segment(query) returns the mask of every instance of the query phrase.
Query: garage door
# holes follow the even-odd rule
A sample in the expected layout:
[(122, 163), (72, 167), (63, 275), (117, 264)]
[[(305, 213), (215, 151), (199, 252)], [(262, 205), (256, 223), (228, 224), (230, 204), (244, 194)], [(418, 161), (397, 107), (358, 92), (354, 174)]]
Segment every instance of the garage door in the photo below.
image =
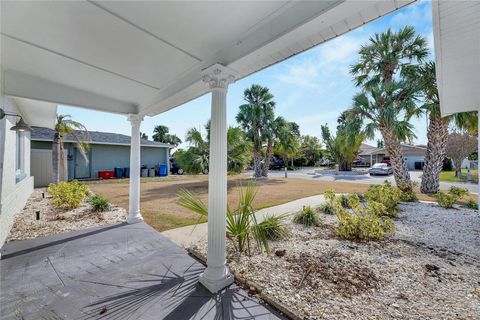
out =
[[(52, 151), (47, 149), (31, 149), (31, 174), (34, 178), (34, 187), (41, 187), (48, 186), (52, 181), (52, 174), (53, 170), (52, 165)], [(65, 174), (61, 176), (61, 180), (65, 180)], [(67, 157), (65, 153), (65, 165)]]

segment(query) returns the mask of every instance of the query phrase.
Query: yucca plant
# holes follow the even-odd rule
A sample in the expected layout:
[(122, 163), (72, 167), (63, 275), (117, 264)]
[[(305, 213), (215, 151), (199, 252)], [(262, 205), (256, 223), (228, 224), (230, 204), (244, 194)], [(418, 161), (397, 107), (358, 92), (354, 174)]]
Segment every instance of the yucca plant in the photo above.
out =
[[(236, 209), (232, 210), (227, 206), (226, 218), (228, 239), (231, 240), (236, 251), (241, 253), (246, 252), (251, 255), (251, 239), (253, 238), (257, 246), (260, 251), (269, 251), (268, 239), (265, 233), (265, 229), (260, 226), (256, 218), (254, 209), (252, 204), (254, 200), (258, 190), (253, 183), (249, 183), (245, 188), (241, 184), (238, 189), (238, 203)], [(180, 199), (176, 202), (181, 206), (201, 215), (199, 220), (203, 217), (208, 217), (208, 208), (201, 200), (189, 191), (184, 189), (177, 193)]]
[(271, 215), (265, 216), (261, 223), (260, 221), (259, 227), (268, 240), (278, 240), (287, 239), (290, 235), (290, 231), (288, 227), (285, 222), (288, 216), (284, 214), (282, 215)]

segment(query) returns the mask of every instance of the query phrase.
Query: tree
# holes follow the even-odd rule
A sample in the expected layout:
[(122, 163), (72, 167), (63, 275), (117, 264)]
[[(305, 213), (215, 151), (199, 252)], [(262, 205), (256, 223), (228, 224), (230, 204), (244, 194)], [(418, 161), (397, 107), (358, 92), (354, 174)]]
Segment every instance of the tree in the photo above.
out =
[(298, 143), (299, 129), (297, 124), (293, 122), (288, 122), (282, 117), (278, 117), (275, 121), (275, 134), (278, 140), (276, 143), (276, 150), (282, 155), (284, 162), (285, 178), (289, 177), (288, 176), (287, 172), (288, 162), (288, 158), (293, 157), (298, 148)]
[(367, 136), (372, 139), (374, 131), (378, 130), (382, 135), (386, 149), (390, 157), (396, 183), (407, 191), (412, 189), (411, 179), (403, 156), (400, 147), (401, 142), (411, 139), (414, 135), (409, 121), (412, 116), (420, 114), (420, 110), (416, 107), (415, 103), (419, 88), (416, 82), (408, 81), (418, 71), (418, 63), (422, 62), (429, 54), (426, 41), (422, 36), (416, 35), (414, 27), (407, 26), (395, 33), (391, 30), (375, 35), (369, 39), (369, 43), (362, 46), (359, 52), (360, 58), (358, 62), (351, 67), (351, 73), (355, 78), (355, 85), (362, 87), (363, 92), (354, 97), (353, 113), (369, 123), (365, 127)]
[(377, 148), (384, 148), (384, 141), (381, 139), (377, 139)]
[(449, 134), (447, 139), (446, 148), (446, 155), (453, 160), (456, 170), (456, 176), (461, 178), (461, 165), (464, 159), (468, 157), (472, 153), (477, 150), (477, 138), (469, 133), (467, 132), (456, 132), (456, 131)]
[(140, 135), (141, 139), (146, 140), (148, 140), (148, 135), (145, 134), (147, 133), (142, 133), (141, 131)]
[[(182, 152), (176, 153), (178, 161), (181, 165), (188, 172), (196, 174), (201, 173), (208, 173), (209, 164), (210, 134), (209, 136), (210, 126), (210, 122), (209, 120), (205, 126), (204, 126), (207, 133), (204, 137), (198, 129), (193, 128), (188, 131), (186, 137), (186, 141), (191, 145), (188, 149)], [(227, 170), (230, 172), (241, 172), (250, 161), (251, 159), (250, 153), (251, 147), (242, 130), (237, 127), (229, 127), (227, 133)]]
[(262, 169), (261, 163), (263, 142), (267, 140), (266, 157), (265, 155), (264, 167), (267, 167), (267, 175), (273, 145), (274, 113), (275, 102), (273, 100), (273, 96), (267, 87), (263, 87), (255, 84), (244, 90), (244, 100), (247, 102), (239, 107), (239, 112), (235, 118), (245, 132), (247, 137), (251, 142), (254, 164), (254, 178), (261, 178), (265, 173)]
[(158, 125), (154, 127), (153, 133), (154, 133), (152, 137), (153, 141), (161, 142), (170, 144), (176, 147), (182, 143), (182, 140), (177, 136), (173, 134), (169, 134), (169, 128), (166, 126), (162, 125)]
[[(87, 153), (89, 149), (89, 145), (87, 141), (91, 139), (88, 131), (84, 125), (76, 121), (72, 120), (70, 115), (57, 115), (55, 128), (54, 129), (54, 136), (52, 144), (52, 163), (53, 167), (52, 176), (52, 180), (57, 185), (60, 181), (60, 175), (61, 175), (59, 163), (63, 163), (64, 155), (64, 139), (67, 134), (74, 142), (76, 147), (84, 159), (88, 162)], [(62, 164), (61, 168), (64, 174), (65, 167)]]
[(427, 133), (428, 140), (424, 166), (420, 189), (421, 192), (431, 194), (439, 191), (440, 181), (440, 173), (443, 167), (443, 161), (445, 157), (447, 142), (448, 130), (450, 121), (450, 117), (442, 117), (440, 110), (440, 100), (437, 87), (436, 79), (435, 66), (435, 62), (427, 62), (419, 68), (419, 74), (417, 79), (420, 79), (424, 101), (422, 108), (427, 114), (429, 121)]
[(332, 136), (327, 125), (321, 125), (322, 137), (327, 149), (335, 161), (339, 166), (339, 171), (352, 171), (352, 163), (358, 154), (361, 144), (364, 139), (364, 135), (361, 131), (362, 122), (357, 119), (351, 118), (344, 111), (337, 121), (338, 123), (336, 136)]
[(314, 166), (322, 157), (322, 153), (320, 140), (316, 136), (304, 135), (300, 137), (300, 156), (305, 159), (305, 165), (310, 166)]

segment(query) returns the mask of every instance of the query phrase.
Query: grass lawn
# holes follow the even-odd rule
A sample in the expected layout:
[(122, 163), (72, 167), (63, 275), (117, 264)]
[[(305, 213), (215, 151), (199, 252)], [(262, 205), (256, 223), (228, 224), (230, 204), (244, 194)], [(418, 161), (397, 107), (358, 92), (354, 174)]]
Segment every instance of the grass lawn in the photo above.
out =
[[(180, 206), (176, 203), (178, 190), (188, 189), (207, 203), (208, 191), (208, 176), (204, 175), (192, 176), (186, 175), (184, 176), (171, 176), (164, 178), (150, 178), (142, 179), (141, 188), (141, 211), (146, 222), (157, 230), (162, 231), (206, 221), (203, 217), (199, 220), (199, 216)], [(266, 180), (257, 181), (256, 184), (259, 188), (254, 204), (256, 209), (274, 206), (298, 199), (323, 193), (326, 189), (333, 189), (337, 192), (347, 193), (360, 192), (366, 192), (369, 185), (341, 182), (320, 181), (290, 178), (286, 179), (280, 178), (270, 178)], [(129, 192), (128, 180), (117, 180), (96, 181), (90, 182), (89, 185), (92, 191), (105, 197), (115, 204), (128, 210)], [(228, 200), (230, 206), (235, 206), (237, 202), (237, 188), (240, 183), (246, 184), (245, 176), (238, 175), (228, 177)], [(422, 194), (418, 194), (419, 199), (433, 201), (433, 198)]]
[[(463, 168), (462, 169), (462, 178), (460, 179), (455, 176), (455, 171), (442, 171), (440, 174), (440, 181), (445, 182), (467, 182), (467, 169)], [(471, 171), (472, 175), (473, 183), (478, 183), (478, 169), (472, 169)]]

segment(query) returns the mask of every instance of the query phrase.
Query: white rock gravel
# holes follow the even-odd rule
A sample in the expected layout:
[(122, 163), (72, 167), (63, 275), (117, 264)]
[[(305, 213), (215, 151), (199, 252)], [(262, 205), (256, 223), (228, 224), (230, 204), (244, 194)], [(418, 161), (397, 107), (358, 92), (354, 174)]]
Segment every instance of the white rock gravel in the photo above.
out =
[[(112, 205), (109, 211), (101, 212), (91, 212), (90, 205), (86, 200), (79, 206), (81, 207), (68, 211), (64, 211), (53, 208), (49, 203), (50, 198), (43, 187), (34, 190), (27, 203), (24, 209), (15, 216), (13, 226), (7, 239), (7, 241), (31, 239), (37, 237), (55, 234), (111, 224), (125, 222), (127, 214), (125, 209)], [(40, 211), (40, 220), (36, 221), (36, 211)], [(45, 198), (42, 198), (42, 193), (45, 193)]]
[[(314, 228), (308, 228), (291, 223), (292, 236), (289, 240), (272, 242), (270, 255), (256, 253), (252, 257), (232, 255), (229, 248), (229, 267), (248, 281), (252, 281), (260, 286), (263, 293), (279, 301), (300, 318), (309, 319), (480, 319), (480, 267), (478, 251), (479, 216), (475, 210), (448, 210), (422, 203), (401, 204), (399, 217), (395, 222), (398, 229), (397, 234), (381, 242), (354, 242), (338, 239), (335, 235), (336, 216), (322, 215), (324, 225)], [(202, 242), (195, 247), (202, 253), (206, 254), (206, 243)], [(276, 250), (287, 250), (282, 258), (274, 254)], [(469, 245), (477, 245), (473, 250)]]

